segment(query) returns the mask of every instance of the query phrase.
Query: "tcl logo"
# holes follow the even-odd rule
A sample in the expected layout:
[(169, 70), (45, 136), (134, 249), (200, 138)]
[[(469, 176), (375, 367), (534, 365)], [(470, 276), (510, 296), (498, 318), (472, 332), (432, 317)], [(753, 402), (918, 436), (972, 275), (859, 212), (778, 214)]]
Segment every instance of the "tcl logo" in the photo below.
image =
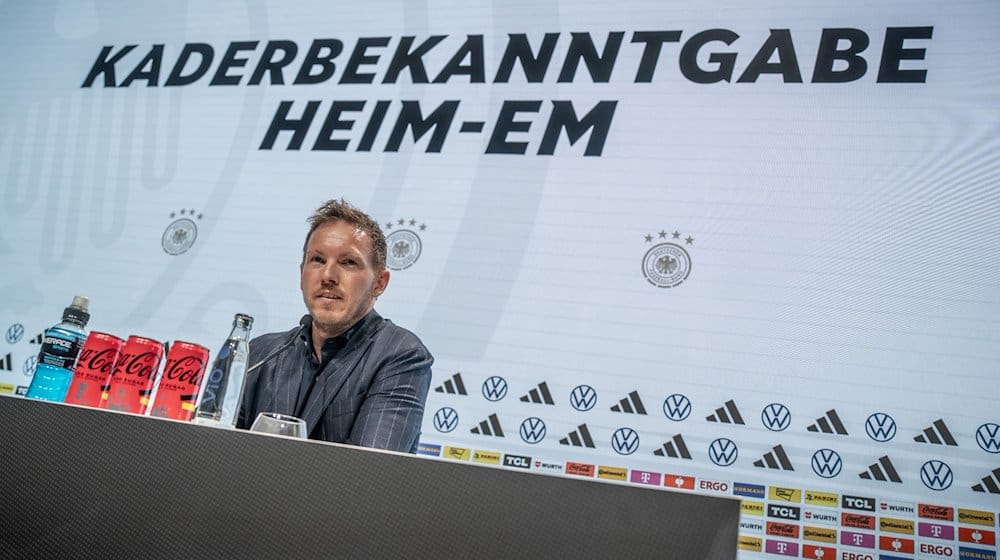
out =
[(841, 560), (874, 560), (874, 556), (872, 554), (864, 553), (852, 552), (844, 551), (841, 556)]
[(927, 543), (920, 543), (919, 548), (920, 553), (933, 554), (941, 556), (950, 557), (954, 554), (953, 548), (949, 546)]
[(769, 504), (768, 507), (768, 516), (785, 519), (798, 520), (800, 519), (800, 509), (793, 506), (784, 506)]
[(522, 468), (526, 469), (530, 468), (531, 461), (530, 457), (519, 456), (515, 455), (504, 455), (504, 464), (508, 466)]
[(720, 492), (728, 492), (729, 484), (725, 482), (721, 482), (708, 480), (699, 480), (699, 488), (702, 489)]
[(875, 506), (874, 499), (870, 498), (850, 496), (845, 495), (842, 498), (843, 507), (857, 510), (870, 511), (875, 511)]

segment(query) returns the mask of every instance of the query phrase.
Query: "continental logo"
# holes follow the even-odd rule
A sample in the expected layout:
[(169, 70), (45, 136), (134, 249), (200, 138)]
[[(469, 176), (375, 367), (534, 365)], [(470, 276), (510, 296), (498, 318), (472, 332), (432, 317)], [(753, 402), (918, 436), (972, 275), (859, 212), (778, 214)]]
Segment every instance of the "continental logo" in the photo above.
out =
[(835, 543), (837, 540), (837, 531), (834, 529), (821, 528), (812, 526), (803, 526), (802, 539), (818, 542)]
[(952, 521), (954, 518), (954, 509), (950, 507), (926, 504), (918, 504), (918, 513), (919, 517), (932, 519)]
[(978, 510), (964, 509), (959, 508), (958, 511), (958, 521), (961, 523), (974, 524), (992, 527), (996, 525), (996, 515), (992, 512), (982, 511)]
[(769, 489), (769, 498), (773, 500), (779, 500), (789, 502), (800, 502), (802, 498), (802, 491), (798, 489), (771, 486)]
[(9, 384), (3, 383), (5, 384), (0, 384), (0, 394), (13, 394), (16, 388), (14, 384)]
[(840, 503), (838, 494), (833, 493), (819, 492), (810, 490), (806, 490), (804, 494), (804, 500), (806, 504), (813, 505), (817, 505), (829, 507), (837, 507)]
[(450, 446), (446, 446), (444, 450), (443, 456), (450, 459), (466, 461), (470, 459), (470, 449)]
[(792, 538), (798, 538), (800, 526), (795, 524), (768, 521), (767, 523), (766, 532), (768, 535)]
[(845, 527), (874, 530), (876, 525), (874, 516), (844, 512), (841, 516), (841, 525)]
[(585, 464), (573, 462), (567, 462), (565, 466), (565, 473), (580, 476), (594, 477), (595, 466), (590, 464)]
[(606, 466), (600, 465), (597, 470), (597, 476), (601, 478), (622, 481), (627, 481), (627, 469), (625, 468)]
[(482, 450), (475, 450), (472, 455), (472, 460), (475, 462), (498, 465), (500, 464), (501, 454), (498, 452)]
[(883, 532), (888, 532), (913, 535), (915, 530), (915, 525), (914, 521), (883, 517), (879, 518), (879, 530)]
[(762, 502), (746, 500), (741, 500), (741, 513), (746, 515), (763, 516), (764, 514), (764, 503)]
[(761, 538), (742, 535), (739, 535), (738, 540), (738, 547), (740, 550), (744, 550), (756, 552), (761, 552), (763, 548), (763, 543)]

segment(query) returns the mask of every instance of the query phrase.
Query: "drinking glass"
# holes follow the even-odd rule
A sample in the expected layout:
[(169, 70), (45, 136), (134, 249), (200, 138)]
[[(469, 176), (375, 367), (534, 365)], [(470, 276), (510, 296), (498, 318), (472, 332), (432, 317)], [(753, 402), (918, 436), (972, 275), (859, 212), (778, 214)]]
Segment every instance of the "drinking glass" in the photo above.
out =
[(271, 412), (260, 412), (250, 428), (250, 431), (300, 438), (307, 438), (305, 421), (293, 416)]

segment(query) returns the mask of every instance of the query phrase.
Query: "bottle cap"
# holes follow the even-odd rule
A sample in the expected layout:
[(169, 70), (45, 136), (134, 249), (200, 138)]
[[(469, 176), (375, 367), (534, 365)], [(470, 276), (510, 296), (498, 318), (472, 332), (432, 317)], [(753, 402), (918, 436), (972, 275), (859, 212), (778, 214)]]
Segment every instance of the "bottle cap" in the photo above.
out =
[(234, 318), (234, 322), (233, 323), (234, 327), (238, 326), (245, 329), (249, 330), (252, 326), (253, 322), (253, 317), (249, 315), (241, 313), (237, 313)]
[(63, 321), (68, 321), (80, 324), (82, 326), (86, 325), (90, 316), (88, 311), (89, 307), (89, 299), (84, 296), (74, 296), (73, 300), (69, 307), (65, 308), (63, 314)]

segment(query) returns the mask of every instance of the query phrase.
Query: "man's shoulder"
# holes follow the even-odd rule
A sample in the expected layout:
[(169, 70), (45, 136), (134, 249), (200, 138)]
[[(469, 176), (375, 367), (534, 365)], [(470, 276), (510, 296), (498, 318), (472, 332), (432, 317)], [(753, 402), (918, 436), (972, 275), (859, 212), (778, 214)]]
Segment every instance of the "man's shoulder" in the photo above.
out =
[(390, 319), (382, 318), (382, 322), (378, 337), (383, 340), (387, 344), (391, 344), (399, 348), (411, 348), (418, 349), (430, 357), (430, 353), (419, 337), (411, 331), (394, 323)]
[(254, 337), (250, 342), (251, 351), (257, 351), (264, 350), (279, 346), (287, 342), (292, 335), (297, 331), (299, 327), (294, 327), (289, 330), (267, 333)]

